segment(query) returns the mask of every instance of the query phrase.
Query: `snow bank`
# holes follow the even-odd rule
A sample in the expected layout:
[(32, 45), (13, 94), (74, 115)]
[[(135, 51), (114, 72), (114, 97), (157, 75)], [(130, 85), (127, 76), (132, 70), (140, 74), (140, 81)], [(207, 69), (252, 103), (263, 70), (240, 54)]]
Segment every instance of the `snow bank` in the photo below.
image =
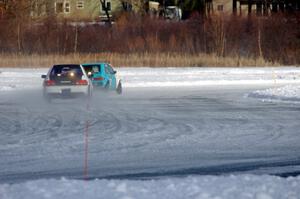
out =
[[(141, 68), (134, 67), (130, 68), (117, 68), (118, 73), (117, 74), (123, 81), (123, 87), (162, 87), (195, 86), (218, 85), (247, 85), (254, 84), (258, 85), (265, 84), (289, 84), (300, 83), (300, 68), (294, 67), (270, 68), (187, 68)], [(41, 75), (47, 73), (48, 69), (23, 69), (7, 68), (5, 69), (1, 69), (0, 78), (0, 91), (32, 88), (41, 88), (42, 82)]]
[(120, 68), (119, 73), (121, 76), (126, 87), (166, 87), (191, 86), (224, 85), (250, 85), (273, 84), (287, 84), (300, 83), (300, 68), (292, 67), (275, 68)]
[(47, 69), (28, 69), (4, 68), (6, 69), (1, 69), (0, 78), (0, 91), (9, 91), (25, 89), (40, 88), (41, 88), (42, 84), (42, 82), (41, 75), (47, 73)]
[(272, 88), (264, 90), (258, 90), (248, 94), (247, 96), (250, 97), (257, 98), (265, 100), (272, 100), (285, 101), (300, 102), (300, 85), (289, 85), (285, 86), (276, 88)]
[(57, 199), (61, 198), (66, 199), (97, 199), (101, 198), (110, 199), (178, 199), (187, 199), (191, 198), (196, 199), (235, 199), (239, 198), (248, 199), (285, 199), (283, 198), (296, 199), (300, 197), (300, 177), (296, 177), (282, 178), (273, 176), (237, 175), (233, 176), (203, 176), (180, 178), (173, 178), (154, 180), (135, 181), (131, 180), (95, 180), (91, 181), (69, 180), (65, 179), (57, 180), (41, 180), (33, 181), (17, 184), (7, 185), (9, 184), (0, 185), (0, 198), (3, 199)]

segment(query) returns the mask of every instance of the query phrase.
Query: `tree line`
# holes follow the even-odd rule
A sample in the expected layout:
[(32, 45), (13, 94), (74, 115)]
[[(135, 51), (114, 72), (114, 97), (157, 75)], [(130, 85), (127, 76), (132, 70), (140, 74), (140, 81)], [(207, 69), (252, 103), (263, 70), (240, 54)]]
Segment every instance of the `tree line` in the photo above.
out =
[[(11, 13), (12, 18), (0, 20), (0, 52), (5, 53), (38, 54), (58, 54), (81, 53), (115, 52), (124, 54), (152, 52), (192, 54), (202, 53), (211, 54), (215, 54), (222, 57), (240, 57), (263, 58), (272, 62), (277, 62), (285, 64), (300, 64), (300, 17), (297, 13), (292, 15), (278, 14), (271, 17), (241, 17), (229, 15), (213, 15), (209, 17), (205, 17), (197, 11), (191, 15), (189, 19), (178, 22), (168, 21), (158, 18), (153, 18), (149, 16), (138, 13), (125, 12), (116, 19), (115, 23), (111, 26), (100, 24), (95, 24), (85, 25), (73, 23), (66, 21), (57, 21), (55, 17), (50, 17), (38, 22), (32, 21), (29, 15), (27, 17), (22, 15), (22, 12), (18, 13)], [(18, 10), (24, 11), (28, 8), (25, 3), (16, 5)], [(30, 0), (19, 0), (18, 2), (25, 1)]]

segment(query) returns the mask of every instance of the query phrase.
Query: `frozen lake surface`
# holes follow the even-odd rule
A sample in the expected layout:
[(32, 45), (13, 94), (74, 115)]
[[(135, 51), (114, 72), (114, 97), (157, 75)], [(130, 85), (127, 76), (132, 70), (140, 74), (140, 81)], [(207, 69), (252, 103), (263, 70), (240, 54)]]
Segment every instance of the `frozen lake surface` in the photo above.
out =
[[(124, 94), (119, 96), (114, 93), (100, 92), (96, 93), (90, 103), (81, 99), (57, 100), (50, 104), (45, 103), (41, 96), (41, 80), (39, 76), (46, 70), (3, 69), (0, 78), (0, 183), (22, 183), (18, 185), (0, 185), (0, 199), (1, 192), (18, 199), (18, 195), (12, 195), (21, 190), (30, 195), (30, 191), (22, 189), (28, 185), (56, 187), (52, 184), (59, 184), (57, 188), (63, 187), (65, 182), (70, 186), (77, 186), (81, 181), (59, 180), (63, 177), (80, 180), (84, 178), (85, 142), (86, 125), (88, 124), (88, 178), (92, 187), (94, 183), (102, 185), (113, 183), (128, 194), (126, 186), (138, 187), (133, 180), (144, 180), (145, 186), (154, 179), (157, 183), (150, 192), (159, 189), (159, 193), (169, 192), (164, 188), (158, 188), (167, 181), (169, 185), (173, 183), (175, 191), (179, 182), (200, 186), (205, 181), (212, 184), (230, 182), (237, 186), (246, 179), (254, 180), (253, 189), (257, 191), (255, 183), (273, 181), (279, 183), (274, 185), (287, 189), (283, 184), (289, 180), (294, 181), (290, 187), (292, 196), (299, 193), (291, 187), (299, 188), (299, 178), (281, 178), (268, 176), (274, 174), (281, 177), (296, 176), (300, 173), (300, 105), (297, 100), (297, 90), (300, 77), (298, 68), (279, 69), (275, 71), (270, 69), (220, 69), (193, 69), (181, 71), (183, 69), (158, 69), (154, 70), (131, 68), (120, 70), (124, 81)], [(282, 95), (296, 90), (296, 97), (289, 101), (271, 101), (270, 95), (276, 95), (276, 88), (286, 88)], [(248, 198), (281, 198), (278, 194), (250, 191)], [(235, 198), (220, 193), (219, 198)], [(107, 180), (93, 181), (97, 178)], [(213, 178), (206, 175), (218, 175)], [(211, 194), (215, 189), (205, 193)], [(181, 187), (183, 191), (189, 192)]]

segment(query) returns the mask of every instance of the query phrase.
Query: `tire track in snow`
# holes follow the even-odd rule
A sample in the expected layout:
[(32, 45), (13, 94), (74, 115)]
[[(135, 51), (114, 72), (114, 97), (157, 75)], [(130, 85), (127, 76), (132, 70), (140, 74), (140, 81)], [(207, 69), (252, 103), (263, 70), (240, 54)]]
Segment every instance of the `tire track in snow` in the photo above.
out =
[[(296, 142), (299, 136), (293, 130), (297, 129), (297, 111), (288, 110), (283, 107), (276, 108), (273, 103), (263, 108), (257, 105), (252, 106), (247, 103), (237, 105), (227, 99), (208, 96), (199, 97), (199, 94), (176, 96), (160, 95), (156, 97), (146, 93), (146, 98), (135, 92), (140, 98), (123, 95), (121, 100), (111, 97), (95, 99), (88, 112), (83, 101), (60, 101), (47, 105), (41, 102), (36, 104), (18, 103), (10, 106), (6, 103), (0, 104), (0, 134), (5, 135), (4, 145), (0, 146), (1, 161), (3, 172), (14, 173), (21, 171), (25, 172), (36, 169), (50, 176), (57, 177), (59, 171), (81, 173), (83, 146), (83, 132), (86, 120), (90, 120), (90, 149), (92, 166), (96, 169), (117, 173), (121, 171), (126, 174), (128, 166), (142, 170), (150, 166), (154, 171), (166, 170), (179, 167), (184, 170), (189, 167), (196, 167), (213, 162), (219, 161), (227, 163), (242, 161), (246, 158), (257, 160), (271, 157), (285, 157), (279, 155), (294, 156), (286, 152), (292, 148), (295, 153), (300, 150)], [(273, 108), (280, 112), (286, 111), (295, 115), (293, 122), (282, 120), (273, 114)], [(294, 138), (290, 146), (285, 146), (286, 151), (280, 151), (282, 146)], [(289, 119), (293, 119), (289, 114)]]

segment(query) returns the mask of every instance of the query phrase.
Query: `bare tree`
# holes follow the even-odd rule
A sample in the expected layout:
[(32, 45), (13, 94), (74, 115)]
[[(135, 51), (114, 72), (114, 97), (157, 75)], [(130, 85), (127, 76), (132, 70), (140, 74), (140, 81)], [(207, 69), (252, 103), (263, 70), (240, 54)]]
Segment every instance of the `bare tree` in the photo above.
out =
[(150, 0), (119, 0), (121, 3), (124, 11), (130, 11), (134, 10), (136, 12), (141, 14), (146, 12), (147, 8), (146, 4), (147, 5), (149, 1)]
[(107, 19), (109, 24), (111, 25), (111, 18), (109, 12), (110, 9), (106, 1), (107, 0), (100, 0), (100, 1), (102, 8), (103, 9), (104, 9)]
[(3, 0), (3, 1), (5, 12), (6, 17), (10, 23), (11, 31), (15, 35), (18, 52), (22, 52), (23, 40), (23, 35), (25, 27), (26, 27), (31, 20), (31, 15), (34, 10), (33, 11), (34, 5), (40, 4), (38, 5), (40, 5), (46, 1), (44, 0)]
[(31, 1), (29, 0), (18, 0), (20, 1), (12, 0), (6, 0), (5, 2), (6, 12), (7, 18), (13, 23), (16, 28), (14, 31), (15, 33), (16, 31), (17, 41), (17, 48), (20, 53), (22, 49), (22, 40), (23, 30), (24, 26), (28, 20), (30, 16)]
[(120, 0), (120, 1), (122, 5), (123, 10), (129, 12), (127, 11), (132, 11), (132, 4), (133, 0)]

